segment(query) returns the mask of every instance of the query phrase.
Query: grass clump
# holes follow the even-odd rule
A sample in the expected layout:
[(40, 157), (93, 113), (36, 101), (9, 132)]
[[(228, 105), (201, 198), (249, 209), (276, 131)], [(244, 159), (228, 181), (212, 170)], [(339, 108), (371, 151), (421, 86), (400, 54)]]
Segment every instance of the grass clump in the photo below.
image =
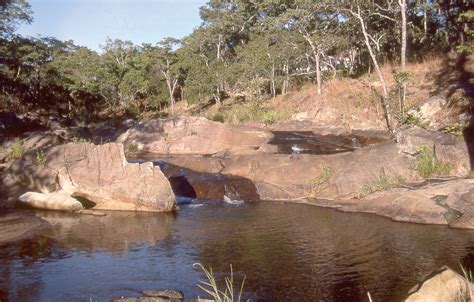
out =
[(448, 174), (451, 169), (451, 165), (448, 163), (441, 163), (437, 160), (433, 151), (426, 145), (421, 146), (417, 147), (418, 156), (417, 157), (414, 168), (417, 172), (419, 176), (424, 178), (428, 177), (432, 175), (441, 175)]
[(38, 150), (37, 149), (36, 154), (35, 162), (37, 166), (43, 166), (43, 168), (46, 164), (46, 158), (43, 151), (42, 150)]
[[(409, 113), (404, 113), (400, 118), (400, 123), (403, 125), (413, 126), (417, 126), (421, 128), (426, 128), (429, 126), (430, 122), (428, 121), (424, 121), (415, 114)], [(419, 107), (417, 110), (419, 111)]]
[(87, 139), (80, 137), (73, 137), (72, 139), (71, 137), (71, 142), (74, 144), (87, 143), (88, 141)]
[(138, 151), (138, 145), (135, 143), (129, 143), (127, 146), (127, 148), (128, 152), (133, 153)]
[(359, 198), (362, 198), (376, 192), (383, 191), (398, 187), (406, 182), (406, 180), (403, 176), (399, 175), (387, 175), (383, 170), (379, 176), (369, 183), (363, 185), (361, 189), (359, 194)]
[(217, 302), (240, 302), (243, 291), (245, 280), (245, 275), (240, 286), (240, 289), (236, 292), (234, 285), (234, 278), (232, 265), (230, 265), (230, 277), (225, 277), (225, 289), (219, 289), (216, 278), (213, 273), (212, 268), (208, 270), (200, 263), (196, 263), (192, 266), (201, 268), (206, 275), (207, 281), (200, 280), (200, 284), (197, 285), (198, 287), (209, 295), (210, 295), (213, 300)]
[(25, 151), (21, 143), (20, 139), (16, 138), (11, 147), (10, 158), (11, 159), (17, 159), (22, 157), (25, 152)]
[(461, 264), (460, 265), (461, 269), (464, 276), (467, 281), (471, 283), (474, 283), (474, 276), (472, 272), (473, 271), (471, 271), (466, 268)]
[(447, 125), (441, 130), (441, 131), (445, 133), (450, 134), (456, 137), (456, 139), (460, 141), (463, 140), (464, 140), (464, 133), (467, 127), (467, 125), (466, 124), (458, 123), (452, 123)]
[(321, 187), (328, 183), (330, 179), (333, 175), (334, 173), (332, 169), (329, 165), (325, 164), (321, 172), (311, 183), (311, 187), (310, 192), (312, 196), (315, 196), (318, 192)]
[(286, 111), (278, 111), (270, 107), (260, 103), (256, 102), (246, 102), (248, 103), (237, 104), (225, 109), (222, 113), (224, 117), (224, 121), (228, 123), (242, 123), (250, 121), (261, 121), (268, 125), (274, 124), (278, 121), (287, 119), (292, 115)]
[(223, 123), (225, 122), (225, 115), (221, 112), (217, 112), (211, 117), (212, 121)]

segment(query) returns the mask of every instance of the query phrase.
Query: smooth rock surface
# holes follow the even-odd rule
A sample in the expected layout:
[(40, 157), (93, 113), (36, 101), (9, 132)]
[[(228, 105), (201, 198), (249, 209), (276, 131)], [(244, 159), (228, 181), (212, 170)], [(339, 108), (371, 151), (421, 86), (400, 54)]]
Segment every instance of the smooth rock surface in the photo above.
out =
[(398, 188), (386, 191), (375, 193), (361, 199), (334, 200), (312, 199), (300, 202), (323, 206), (336, 208), (339, 210), (349, 212), (360, 212), (371, 213), (390, 218), (395, 221), (428, 224), (448, 225), (453, 228), (474, 229), (474, 201), (472, 198), (474, 195), (474, 179), (455, 179), (411, 189), (407, 188)]
[(474, 297), (474, 285), (468, 281), (462, 276), (447, 267), (444, 267), (433, 276), (431, 276), (420, 285), (416, 291), (409, 296), (404, 302), (450, 302), (469, 301), (473, 301)]
[(68, 194), (64, 192), (43, 193), (31, 192), (27, 192), (19, 197), (19, 199), (22, 203), (26, 205), (34, 208), (52, 210), (71, 211), (75, 211), (82, 210), (83, 208), (82, 204), (77, 200)]
[(136, 163), (128, 163), (125, 158), (122, 144), (111, 143), (97, 146), (89, 143), (59, 145), (45, 150), (45, 166), (39, 166), (34, 163), (34, 158), (26, 156), (26, 158), (15, 160), (5, 172), (9, 177), (3, 181), (3, 186), (13, 195), (30, 191), (49, 193), (61, 190), (72, 196), (85, 198), (93, 203), (95, 210), (121, 210), (144, 211), (171, 211), (175, 209), (176, 202), (175, 197), (169, 182), (158, 167), (154, 166), (151, 162), (142, 164)]
[(197, 155), (206, 155), (213, 154), (227, 150), (232, 150), (232, 152), (243, 152), (256, 150), (272, 138), (272, 134), (267, 131), (253, 127), (229, 125), (211, 121), (201, 117), (182, 116), (174, 118), (153, 120), (149, 122), (132, 127), (118, 138), (117, 142), (123, 143), (127, 152), (144, 152), (162, 155), (192, 154)]
[[(193, 181), (193, 175), (197, 178), (200, 173), (211, 173), (242, 177), (253, 182), (261, 199), (268, 200), (280, 200), (300, 198), (315, 195), (321, 198), (335, 198), (356, 196), (364, 185), (372, 182), (383, 173), (387, 175), (400, 176), (410, 179), (413, 173), (411, 169), (413, 158), (407, 155), (398, 153), (397, 145), (393, 142), (387, 142), (382, 144), (360, 148), (353, 152), (317, 156), (306, 154), (260, 154), (233, 156), (221, 158), (211, 157), (199, 157), (189, 156), (160, 158), (162, 161), (191, 170), (198, 174), (191, 174), (188, 179), (191, 184), (199, 180)], [(320, 185), (314, 190), (314, 184), (319, 181)], [(326, 177), (324, 170), (329, 172)]]

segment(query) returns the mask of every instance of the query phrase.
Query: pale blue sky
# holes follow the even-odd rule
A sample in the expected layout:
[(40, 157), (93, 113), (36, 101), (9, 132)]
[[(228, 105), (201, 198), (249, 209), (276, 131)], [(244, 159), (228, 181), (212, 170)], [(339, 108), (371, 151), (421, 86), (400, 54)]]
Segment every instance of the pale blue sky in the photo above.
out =
[(207, 0), (28, 0), (32, 7), (34, 22), (29, 25), (22, 25), (18, 31), (21, 35), (32, 36), (52, 36), (62, 40), (73, 40), (76, 44), (86, 46), (95, 50), (99, 50), (99, 44), (104, 44), (107, 37), (114, 39), (130, 40), (136, 44), (149, 43), (154, 44), (163, 38), (169, 36), (177, 38), (181, 38), (191, 33), (194, 28), (200, 25), (199, 8), (205, 4)]

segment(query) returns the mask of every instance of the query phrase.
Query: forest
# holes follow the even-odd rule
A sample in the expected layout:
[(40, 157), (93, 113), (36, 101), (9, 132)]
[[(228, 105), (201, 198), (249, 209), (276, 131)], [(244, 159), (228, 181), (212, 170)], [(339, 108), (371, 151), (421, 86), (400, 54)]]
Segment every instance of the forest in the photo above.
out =
[[(404, 82), (409, 75), (405, 71), (406, 62), (416, 62), (434, 53), (452, 53), (460, 56), (471, 51), (470, 44), (474, 11), (469, 0), (322, 0), (318, 1), (296, 0), (210, 0), (200, 9), (201, 25), (181, 40), (169, 37), (153, 45), (149, 44), (135, 45), (131, 42), (110, 38), (101, 45), (101, 51), (97, 52), (69, 41), (61, 41), (53, 37), (24, 37), (16, 33), (19, 23), (33, 23), (31, 5), (25, 0), (3, 0), (0, 5), (0, 109), (18, 113), (33, 111), (61, 114), (80, 120), (87, 121), (98, 117), (115, 115), (137, 117), (144, 112), (172, 112), (176, 102), (185, 102), (189, 104), (214, 102), (220, 104), (229, 99), (238, 99), (257, 102), (296, 90), (304, 84), (315, 84), (319, 94), (325, 90), (325, 80), (335, 77), (358, 77), (367, 72), (376, 72), (382, 88), (379, 92), (389, 130), (394, 119), (384, 78), (379, 67), (388, 62), (399, 64), (399, 70), (393, 75), (403, 92)], [(401, 97), (399, 110), (403, 111), (403, 97)]]

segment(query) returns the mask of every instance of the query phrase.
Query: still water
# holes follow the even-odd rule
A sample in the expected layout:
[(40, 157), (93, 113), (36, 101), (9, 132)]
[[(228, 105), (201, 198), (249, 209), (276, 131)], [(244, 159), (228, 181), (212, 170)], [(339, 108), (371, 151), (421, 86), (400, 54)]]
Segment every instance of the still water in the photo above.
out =
[(366, 293), (370, 292), (374, 301), (399, 301), (406, 297), (408, 291), (420, 278), (443, 265), (448, 265), (458, 271), (460, 263), (474, 271), (474, 231), (453, 230), (443, 227), (396, 223), (374, 215), (341, 213), (334, 210), (304, 205), (284, 204), (267, 202), (247, 204), (205, 203), (194, 202), (183, 206), (178, 214), (162, 214), (109, 212), (105, 218), (56, 212), (35, 212), (54, 226), (37, 237), (0, 247), (0, 301), (105, 301), (122, 296), (138, 296), (140, 290), (170, 288), (182, 290), (187, 298), (206, 295), (195, 285), (205, 276), (193, 263), (201, 263), (206, 267), (212, 267), (218, 277), (223, 278), (229, 271), (229, 264), (233, 265), (235, 278), (239, 281), (245, 275), (245, 297), (255, 301), (368, 301)]

